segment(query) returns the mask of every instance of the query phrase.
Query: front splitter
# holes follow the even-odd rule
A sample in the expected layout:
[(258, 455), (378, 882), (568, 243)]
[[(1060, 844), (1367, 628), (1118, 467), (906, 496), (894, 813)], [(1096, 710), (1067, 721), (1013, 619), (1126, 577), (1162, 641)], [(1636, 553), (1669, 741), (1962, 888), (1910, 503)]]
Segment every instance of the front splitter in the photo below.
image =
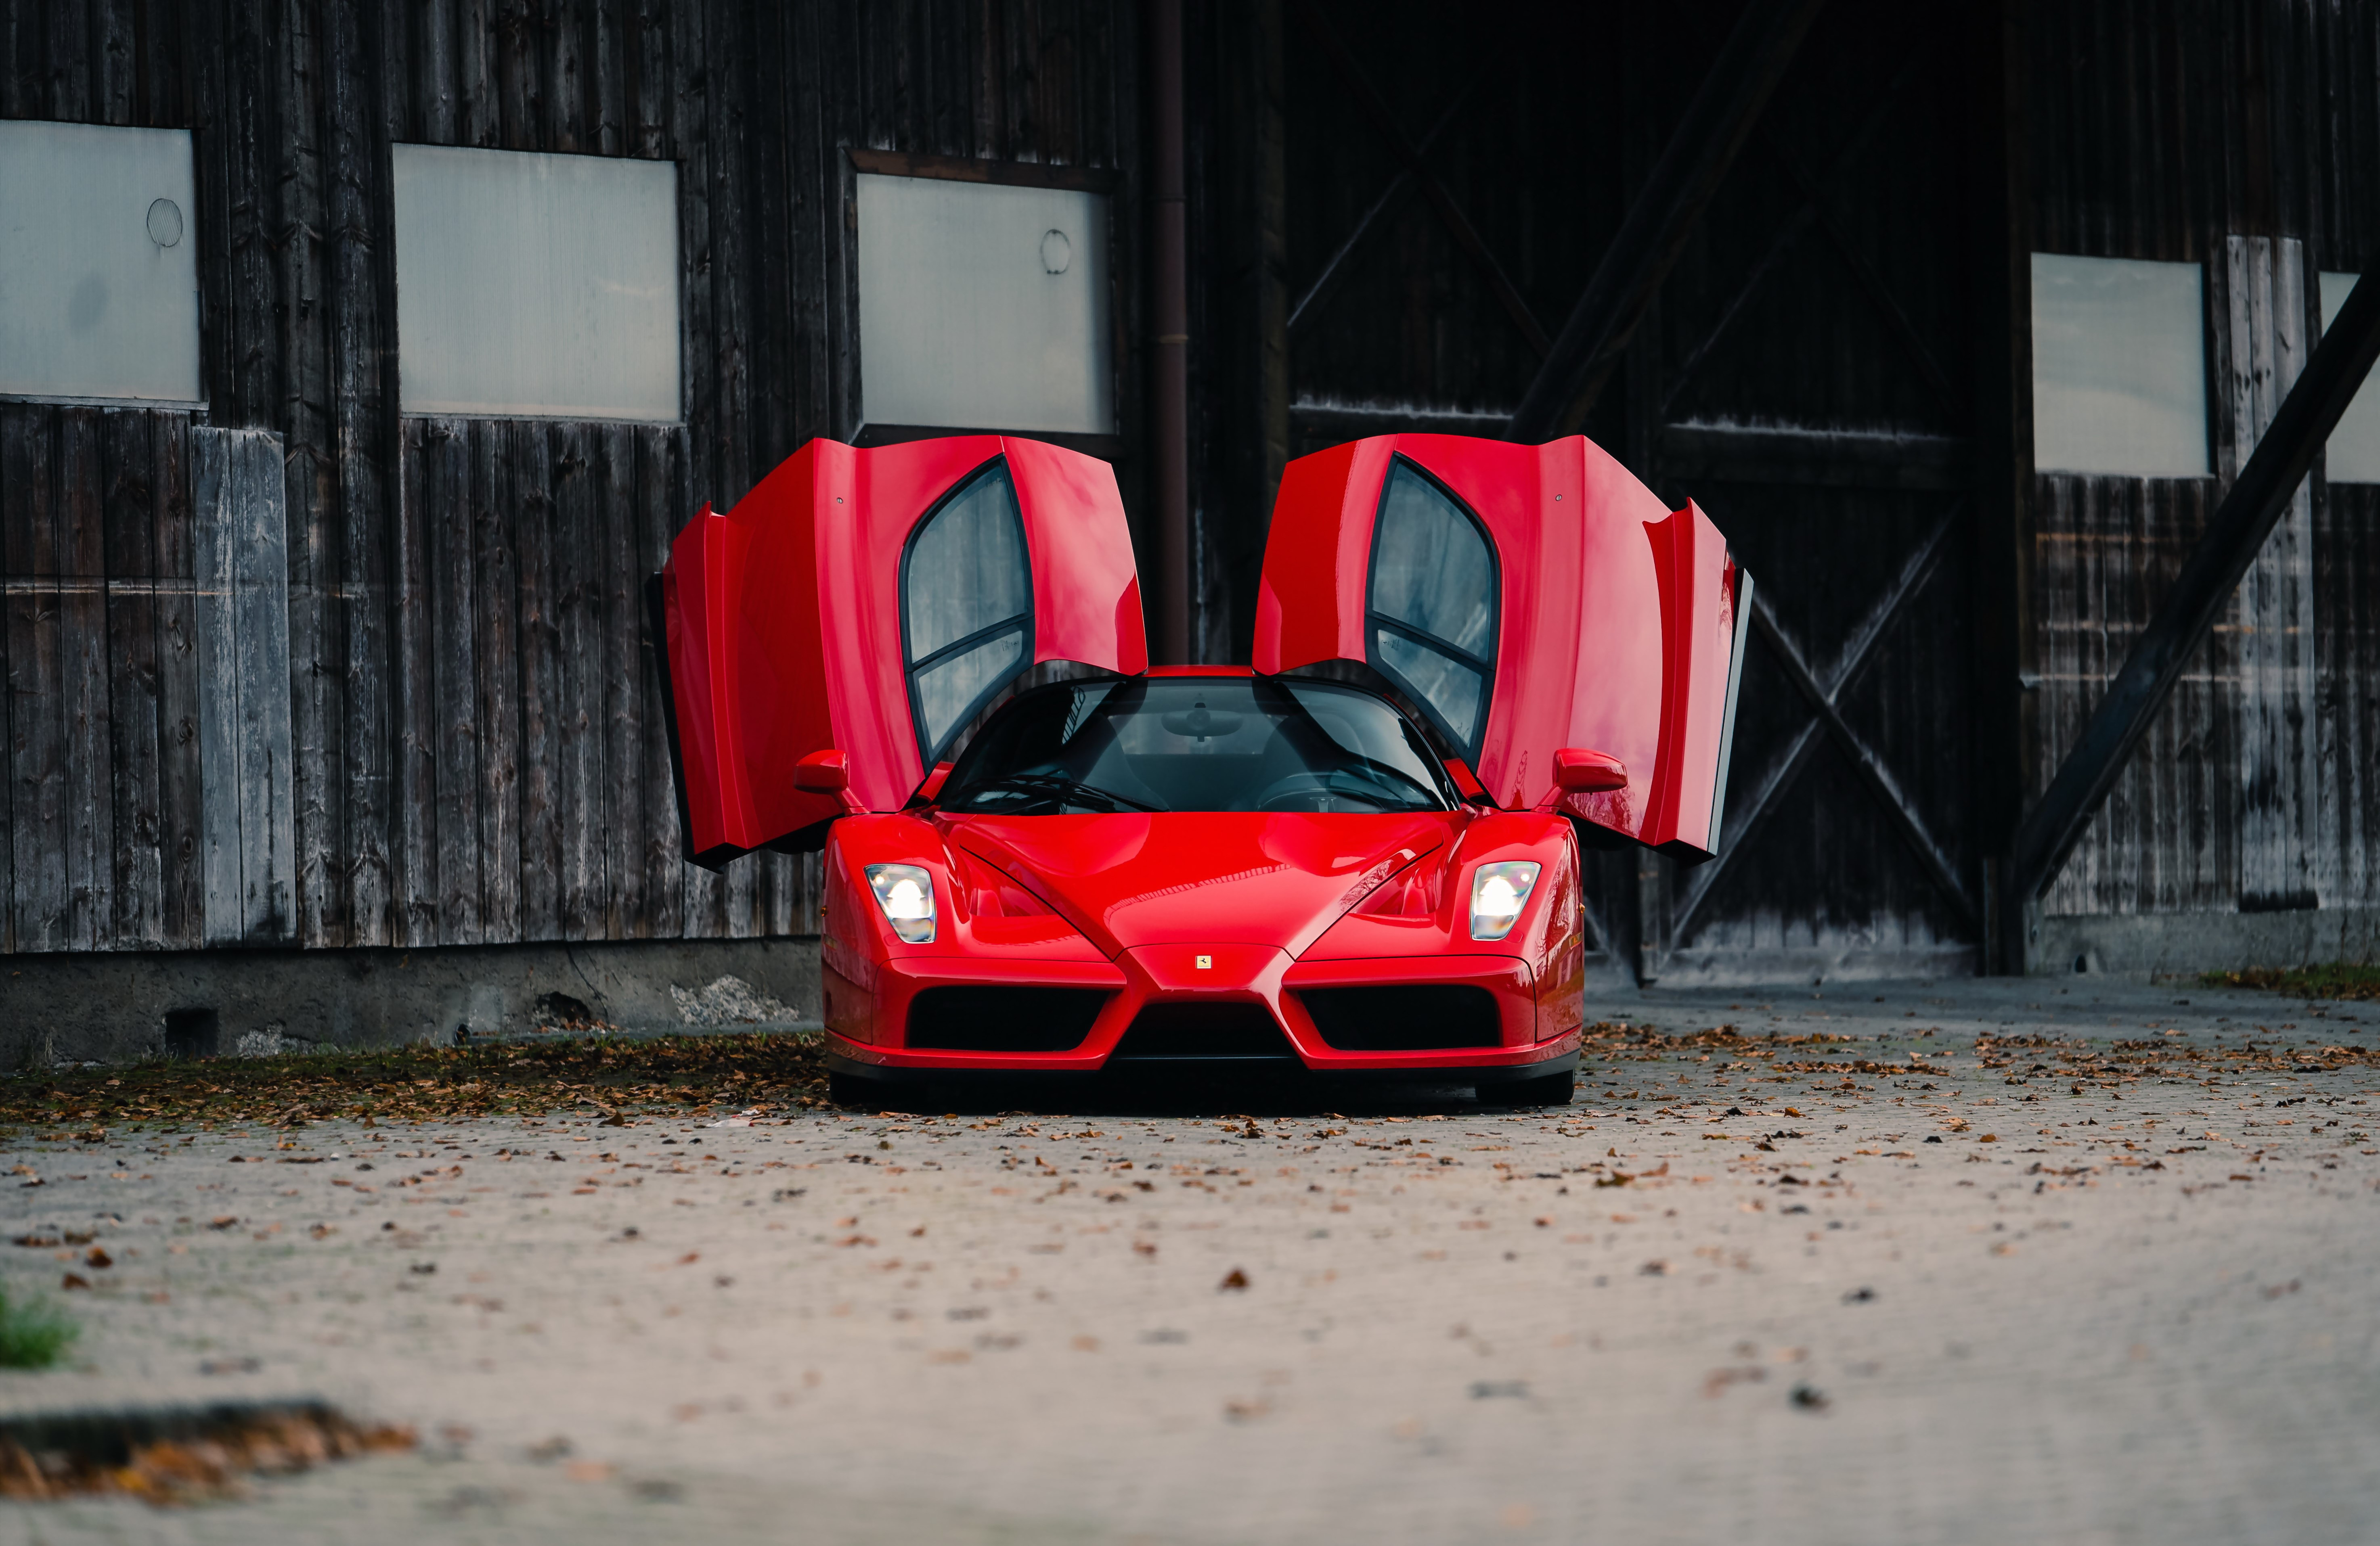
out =
[(1537, 1061), (1492, 1065), (1444, 1065), (1405, 1064), (1390, 1068), (1311, 1069), (1294, 1057), (1196, 1057), (1111, 1059), (1100, 1068), (1089, 1069), (892, 1065), (862, 1061), (840, 1051), (831, 1034), (823, 1058), (832, 1073), (892, 1088), (979, 1082), (1024, 1082), (1085, 1085), (1094, 1081), (1172, 1078), (1206, 1084), (1238, 1078), (1324, 1086), (1465, 1085), (1485, 1093), (1493, 1088), (1576, 1071), (1582, 1056), (1575, 1047)]

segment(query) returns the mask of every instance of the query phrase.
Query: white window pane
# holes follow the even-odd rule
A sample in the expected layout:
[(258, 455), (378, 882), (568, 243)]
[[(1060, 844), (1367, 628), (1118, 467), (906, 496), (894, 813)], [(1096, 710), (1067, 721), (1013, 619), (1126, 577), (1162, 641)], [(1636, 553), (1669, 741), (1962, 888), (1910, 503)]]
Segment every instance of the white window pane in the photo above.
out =
[(1005, 683), (1024, 664), (1025, 639), (1021, 629), (995, 637), (965, 652), (951, 656), (916, 674), (916, 692), (926, 758), (929, 763), (945, 749), (948, 739), (994, 689)]
[(2209, 474), (2202, 269), (2192, 264), (2035, 254), (2032, 255), (2035, 463), (2041, 470), (2155, 477), (2196, 477)]
[(913, 540), (905, 573), (909, 651), (912, 665), (970, 635), (1031, 610), (1030, 576), (1019, 510), (1004, 464), (978, 476), (938, 511)]
[(1489, 648), (1495, 605), (1493, 565), (1485, 536), (1438, 487), (1401, 461), (1392, 465), (1379, 514), (1372, 584), (1374, 610), (1474, 656), (1485, 656)]
[(190, 137), (187, 131), (0, 121), (0, 395), (194, 404), (200, 398), (194, 179)]
[(676, 168), (669, 162), (399, 145), (393, 147), (401, 398), (405, 413), (672, 422), (681, 417)]
[[(2380, 371), (2375, 371), (2365, 382), (2327, 441), (2325, 464), (2327, 480), (2333, 482), (2380, 482)], [(2325, 272), (2320, 277), (2323, 327), (2326, 331), (2356, 283), (2357, 274)]]
[(860, 346), (865, 417), (880, 425), (1097, 433), (1114, 431), (1107, 198), (1090, 193), (864, 174), (858, 177)]
[(1383, 628), (1375, 630), (1376, 649), (1381, 661), (1439, 716), (1461, 747), (1468, 749), (1476, 740), (1483, 683), (1478, 672), (1440, 651)]

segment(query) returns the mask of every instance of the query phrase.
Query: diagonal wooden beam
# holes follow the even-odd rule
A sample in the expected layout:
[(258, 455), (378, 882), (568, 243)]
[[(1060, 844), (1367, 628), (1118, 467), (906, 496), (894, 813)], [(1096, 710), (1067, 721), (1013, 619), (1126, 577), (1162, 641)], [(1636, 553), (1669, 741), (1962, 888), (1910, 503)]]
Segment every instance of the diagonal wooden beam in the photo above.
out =
[(1722, 877), (1730, 871), (1738, 853), (1745, 850), (1763, 828), (1779, 796), (1793, 784), (1822, 736), (1822, 722), (1814, 715), (1798, 730), (1760, 777), (1739, 812), (1731, 803), (1721, 852), (1709, 862), (1691, 871), (1693, 879), (1671, 915), (1668, 935), (1672, 941), (1684, 941), (1692, 923)]
[[(1820, 206), (1815, 192), (1806, 189), (1798, 209), (1780, 223), (1718, 319), (1685, 356), (1669, 382), (1661, 411), (1666, 417), (1686, 386), (1698, 375), (1762, 284), (1817, 219)], [(1901, 91), (1912, 81), (1932, 45), (1920, 44), (1876, 99), (1866, 118), (1833, 157), (1817, 184), (1820, 190), (1834, 185), (1887, 120)]]
[(1736, 26), (1694, 96), (1511, 421), (1507, 438), (1531, 443), (1574, 431), (1620, 361), (1660, 284), (1791, 61), (1823, 0), (1748, 0)]
[[(1308, 287), (1293, 302), (1285, 328), (1293, 338), (1317, 318), (1352, 266), (1352, 261), (1415, 184), (1411, 164), (1402, 166), (1330, 256)], [(1414, 147), (1416, 158), (1427, 155), (1501, 57), (1500, 53), (1489, 60), (1455, 96), (1430, 128)]]
[(1543, 328), (1473, 225), (1437, 176), (1424, 165), (1419, 151), (1404, 133), (1388, 105), (1311, 0), (1305, 0), (1298, 6), (1302, 19), (1378, 133), (1387, 143), (1458, 246), (1472, 259), (1504, 310), (1542, 358), (1551, 346)]
[(1913, 810), (1881, 758), (1850, 725), (1837, 706), (1836, 696), (1820, 684), (1791, 641), (1783, 635), (1764, 599), (1755, 596), (1753, 611), (1755, 627), (1836, 743), (1846, 755), (1864, 786), (1899, 828), (1901, 837), (1940, 892), (1953, 903), (1971, 924), (1979, 919), (1975, 905), (1944, 851)]
[(2081, 838), (2189, 660), (2205, 637), (2380, 354), (2380, 250), (2367, 260), (2361, 277), (2186, 561), (2172, 587), (2142, 634), (2041, 800), (2019, 823), (2011, 846), (2011, 894), (2021, 902), (2035, 901), (2047, 888)]
[(1769, 151), (1813, 208), (1817, 224), (1912, 364), (1948, 417), (1959, 418), (1961, 408), (1948, 377), (1869, 258), (1853, 241), (1795, 158), (1780, 145), (1770, 144)]
[[(1730, 815), (1720, 853), (1694, 872), (1694, 881), (1673, 916), (1670, 928), (1672, 938), (1682, 938), (1688, 925), (1726, 872), (1759, 830), (1775, 799), (1790, 786), (1815, 744), (1823, 724), (1815, 713), (1764, 774), (1739, 815)], [(1964, 501), (1949, 511), (1932, 533), (1913, 550), (1897, 575), (1850, 634), (1821, 686), (1831, 701), (1856, 682), (1879, 642), (1905, 606), (1933, 575)]]

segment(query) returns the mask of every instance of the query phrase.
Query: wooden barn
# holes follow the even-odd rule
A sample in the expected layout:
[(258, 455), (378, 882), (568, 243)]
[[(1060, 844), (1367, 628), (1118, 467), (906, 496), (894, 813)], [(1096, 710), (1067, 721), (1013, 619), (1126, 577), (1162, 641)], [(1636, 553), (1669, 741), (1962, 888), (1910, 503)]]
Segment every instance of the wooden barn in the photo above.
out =
[(1433, 0), (0, 0), (0, 1057), (380, 1040), (552, 1021), (814, 1017), (813, 861), (756, 854), (716, 875), (684, 863), (640, 586), (697, 508), (732, 503), (799, 443), (996, 429), (1047, 437), (1112, 460), (1135, 524), (1158, 658), (1246, 659), (1269, 499), (1288, 458), (1391, 429), (1541, 439), (1583, 429), (1671, 501), (1698, 501), (1760, 580), (1720, 856), (1693, 869), (1647, 854), (1599, 854), (1591, 912), (1610, 980), (1757, 982), (2004, 972), (2173, 971), (2380, 954), (2380, 386), (2357, 393), (2380, 336), (2380, 289), (2354, 289), (2380, 246), (2380, 11), (2350, 0), (1696, 0), (1463, 6)]

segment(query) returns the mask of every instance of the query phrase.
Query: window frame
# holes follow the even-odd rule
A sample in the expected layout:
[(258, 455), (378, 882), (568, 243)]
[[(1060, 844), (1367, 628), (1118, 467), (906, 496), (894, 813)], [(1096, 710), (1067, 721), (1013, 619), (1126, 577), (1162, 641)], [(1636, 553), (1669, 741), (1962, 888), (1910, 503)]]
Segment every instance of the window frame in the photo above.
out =
[[(1366, 573), (1365, 642), (1366, 662), (1408, 698), (1428, 724), (1475, 769), (1492, 710), (1501, 619), (1501, 559), (1491, 531), (1471, 507), (1439, 478), (1401, 453), (1392, 456), (1376, 503)], [(1408, 471), (1439, 493), (1470, 525), (1487, 550), (1490, 590), (1487, 655), (1480, 657), (1381, 611), (1377, 604), (1377, 587), (1386, 505), (1399, 468)], [(1384, 658), (1378, 646), (1378, 630), (1382, 628), (1477, 670), (1481, 680), (1481, 697), (1474, 733), (1467, 739), (1455, 733), (1431, 699)]]
[[(384, 148), (386, 242), (385, 348), (392, 366), (388, 388), (398, 420), (450, 420), (493, 423), (611, 425), (683, 431), (692, 423), (694, 361), (689, 356), (695, 340), (689, 323), (687, 241), (685, 228), (687, 165), (680, 157), (607, 153), (590, 150), (557, 151), (423, 139), (391, 139)], [(399, 236), (395, 193), (398, 154), (413, 151), (481, 152), (503, 156), (670, 167), (672, 179), (669, 236), (672, 324), (677, 376), (674, 410), (670, 417), (625, 417), (572, 406), (524, 412), (472, 406), (407, 405), (406, 398), (407, 374), (403, 346), (403, 298), (399, 282)]]
[(852, 340), (848, 380), (851, 402), (861, 403), (867, 341), (859, 326), (858, 175), (863, 175), (934, 179), (1089, 193), (1105, 199), (1108, 223), (1110, 391), (1116, 405), (1115, 430), (1107, 433), (989, 429), (981, 426), (926, 426), (849, 419), (849, 442), (865, 448), (959, 435), (993, 434), (1033, 439), (1115, 463), (1127, 456), (1135, 425), (1132, 411), (1133, 337), (1129, 324), (1132, 296), (1126, 282), (1127, 271), (1137, 259), (1121, 207), (1127, 194), (1126, 175), (1113, 168), (1013, 162), (845, 146), (843, 160), (844, 308)]
[[(899, 622), (905, 685), (913, 731), (923, 765), (929, 772), (963, 732), (1033, 663), (1038, 600), (1032, 572), (1032, 553), (1012, 471), (1002, 452), (974, 466), (944, 490), (911, 527), (904, 542), (897, 574)], [(910, 578), (914, 554), (921, 537), (952, 504), (992, 475), (1005, 479), (1010, 490), (1009, 509), (1025, 567), (1026, 604), (1024, 610), (949, 642), (922, 658), (916, 655), (912, 642)], [(956, 658), (1011, 632), (1021, 634), (1023, 647), (1017, 672), (985, 687), (953, 720), (938, 744), (929, 744), (919, 691), (919, 677), (929, 665)]]
[(212, 342), (208, 303), (209, 261), (200, 231), (208, 190), (200, 163), (199, 131), (188, 125), (171, 123), (113, 123), (36, 115), (7, 120), (17, 126), (180, 137), (190, 179), (187, 196), (159, 195), (176, 204), (183, 223), (183, 234), (172, 246), (188, 248), (191, 274), (190, 336), (195, 346), (194, 397), (177, 397), (0, 391), (0, 404), (143, 410), (184, 414), (206, 414), (212, 407)]
[(2041, 368), (2035, 336), (2041, 314), (2036, 262), (2043, 258), (2116, 263), (2145, 263), (2196, 270), (2198, 285), (2197, 332), (2204, 471), (2171, 470), (2152, 471), (2073, 468), (2044, 465), (2035, 444), (2031, 467), (2037, 476), (2069, 478), (2115, 478), (2171, 483), (2216, 480), (2223, 464), (2226, 425), (2219, 371), (2226, 306), (2218, 265), (2204, 259), (2143, 256), (2130, 252), (2083, 252), (2031, 248), (2026, 254), (2024, 346), (2024, 399), (2029, 441), (2037, 438), (2031, 431), (2038, 423)]

